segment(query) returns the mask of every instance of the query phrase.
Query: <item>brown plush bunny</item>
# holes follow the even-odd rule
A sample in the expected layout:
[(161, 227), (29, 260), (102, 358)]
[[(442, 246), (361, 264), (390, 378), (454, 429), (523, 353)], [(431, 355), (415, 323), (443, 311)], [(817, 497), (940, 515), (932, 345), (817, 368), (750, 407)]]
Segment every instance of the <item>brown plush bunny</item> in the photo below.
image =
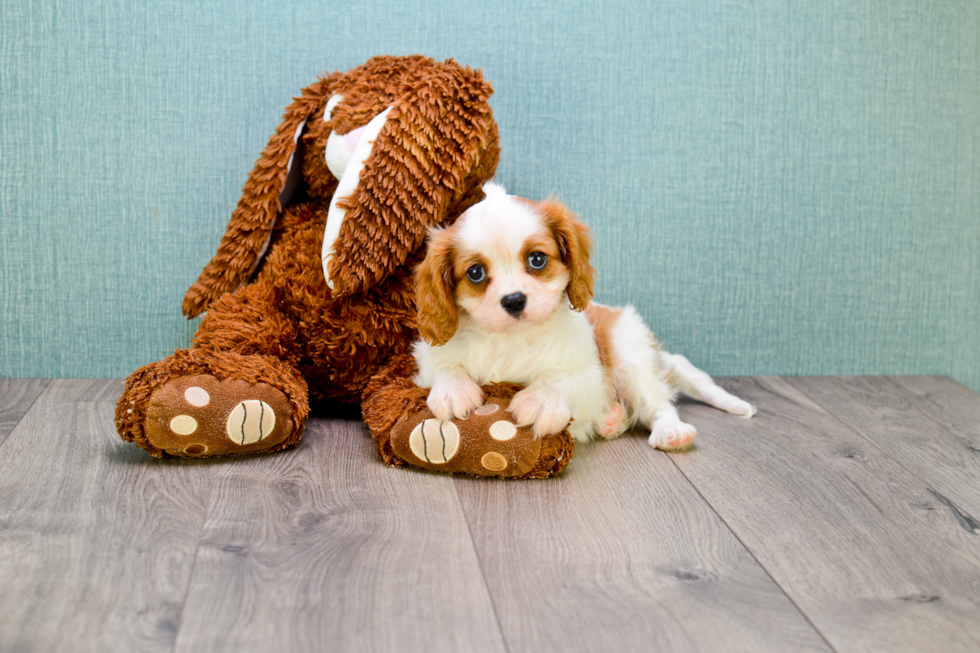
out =
[[(207, 311), (190, 348), (132, 373), (115, 410), (118, 433), (156, 456), (224, 456), (277, 450), (299, 443), (310, 407), (357, 406), (370, 379), (381, 371), (382, 387), (412, 387), (409, 370), (399, 362), (417, 336), (411, 269), (423, 258), (426, 229), (449, 223), (482, 197), (481, 185), (493, 175), (499, 156), (498, 133), (488, 101), (492, 90), (479, 71), (447, 61), (415, 57), (377, 57), (346, 73), (333, 72), (305, 89), (286, 110), (284, 119), (255, 165), (216, 254), (184, 298), (183, 311), (190, 318)], [(375, 431), (382, 457), (390, 464), (405, 464), (385, 447), (389, 431)], [(452, 470), (512, 475), (498, 465)]]

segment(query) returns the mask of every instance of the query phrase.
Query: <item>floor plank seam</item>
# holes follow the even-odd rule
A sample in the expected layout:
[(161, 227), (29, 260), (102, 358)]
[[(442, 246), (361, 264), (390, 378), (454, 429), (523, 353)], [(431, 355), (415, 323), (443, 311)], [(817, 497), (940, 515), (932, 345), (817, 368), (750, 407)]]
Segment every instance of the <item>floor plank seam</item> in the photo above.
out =
[(50, 386), (54, 379), (45, 379), (45, 385), (21, 416), (18, 421), (0, 444), (1, 447), (16, 429), (41, 398), (47, 394)]
[(44, 383), (44, 387), (42, 389), (21, 416), (10, 432), (6, 434), (0, 442), (0, 449), (9, 440), (9, 436), (13, 433), (41, 398), (46, 395), (53, 379), (43, 379)]
[[(829, 410), (825, 405), (802, 389), (788, 381), (792, 388), (801, 393), (816, 405), (828, 416), (847, 430), (856, 435), (863, 441), (875, 449), (924, 485), (929, 492), (940, 495), (945, 501), (949, 501), (945, 496), (934, 490), (931, 483), (909, 468), (900, 460), (885, 450), (871, 438), (867, 437), (860, 431), (840, 418)], [(927, 413), (920, 411), (915, 412), (943, 429), (943, 424)], [(957, 510), (950, 505), (946, 505), (952, 510), (953, 516), (957, 518)], [(903, 388), (897, 386), (898, 391), (906, 392)]]
[(732, 527), (703, 494), (696, 485), (675, 462), (672, 456), (664, 453), (675, 467), (688, 482), (694, 490), (756, 563), (772, 581), (774, 584), (818, 635), (831, 651), (838, 651), (794, 599), (772, 574)]
[(194, 552), (189, 575), (183, 599), (176, 632), (172, 649), (172, 653), (176, 653), (178, 643), (180, 636), (183, 631), (184, 620), (184, 616), (196, 568), (196, 563), (204, 533), (207, 524), (212, 510), (212, 501), (214, 494), (214, 489), (212, 486), (212, 496), (209, 497), (208, 508), (202, 522)]
[(475, 542), (469, 516), (466, 511), (459, 493), (458, 488), (454, 478), (453, 488), (460, 510), (464, 517), (473, 553), (478, 563), (481, 575), (494, 615), (505, 651), (510, 653), (509, 645), (500, 618), (495, 599), (486, 576), (484, 565)]

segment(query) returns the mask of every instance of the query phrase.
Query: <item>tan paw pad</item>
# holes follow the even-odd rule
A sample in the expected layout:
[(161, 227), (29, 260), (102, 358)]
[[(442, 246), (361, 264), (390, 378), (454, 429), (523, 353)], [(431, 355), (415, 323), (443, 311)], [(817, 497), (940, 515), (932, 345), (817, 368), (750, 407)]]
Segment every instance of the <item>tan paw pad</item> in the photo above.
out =
[(434, 418), (429, 418), (416, 425), (409, 437), (409, 445), (414, 455), (419, 459), (426, 462), (438, 464), (446, 463), (454, 457), (459, 449), (460, 439), (460, 433), (456, 425), (450, 422), (444, 423)]
[(171, 431), (178, 435), (186, 436), (192, 434), (197, 430), (198, 422), (192, 417), (188, 415), (177, 415), (170, 421), (169, 426)]
[(492, 438), (498, 441), (506, 441), (511, 439), (517, 435), (517, 427), (509, 421), (502, 420), (494, 423), (490, 426), (489, 431)]
[(499, 410), (499, 405), (494, 403), (489, 403), (477, 408), (474, 412), (475, 415), (485, 416), (493, 414)]
[(198, 386), (191, 386), (186, 389), (184, 393), (185, 400), (191, 405), (197, 407), (205, 407), (210, 401), (210, 394), (202, 388)]
[(226, 433), (233, 442), (243, 445), (255, 443), (269, 436), (274, 429), (276, 420), (275, 411), (266, 402), (255, 399), (241, 401), (229, 414), (226, 426)]
[(488, 452), (481, 459), (481, 465), (487, 470), (493, 472), (500, 472), (507, 468), (507, 459), (501, 454), (497, 452)]

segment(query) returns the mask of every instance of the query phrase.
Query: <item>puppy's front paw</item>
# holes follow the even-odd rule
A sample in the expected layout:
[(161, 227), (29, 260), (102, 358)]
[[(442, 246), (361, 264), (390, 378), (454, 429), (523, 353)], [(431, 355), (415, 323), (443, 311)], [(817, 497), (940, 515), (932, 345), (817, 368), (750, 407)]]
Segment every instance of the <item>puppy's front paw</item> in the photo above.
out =
[(469, 378), (457, 378), (452, 380), (438, 383), (432, 387), (426, 402), (429, 409), (436, 418), (443, 422), (447, 422), (453, 419), (464, 419), (475, 409), (483, 405), (483, 396), (482, 389)]
[(534, 434), (536, 438), (561, 432), (569, 423), (571, 419), (571, 412), (567, 401), (559, 395), (547, 392), (538, 388), (529, 387), (517, 393), (512, 399), (507, 410), (514, 416), (517, 426), (534, 425)]
[(666, 450), (682, 450), (691, 446), (697, 434), (696, 429), (691, 425), (676, 419), (662, 419), (656, 421), (648, 441), (650, 445), (656, 448)]

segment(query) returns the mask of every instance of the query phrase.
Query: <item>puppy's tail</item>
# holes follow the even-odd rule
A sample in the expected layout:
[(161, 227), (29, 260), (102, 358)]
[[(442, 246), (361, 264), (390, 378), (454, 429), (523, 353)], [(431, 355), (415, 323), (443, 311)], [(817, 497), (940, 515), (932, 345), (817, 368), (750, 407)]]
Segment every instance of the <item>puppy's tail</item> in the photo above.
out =
[(710, 376), (690, 363), (686, 357), (661, 350), (659, 354), (662, 366), (661, 375), (664, 381), (684, 395), (730, 413), (748, 418), (754, 416), (757, 411), (753, 405), (731, 394), (716, 384)]

